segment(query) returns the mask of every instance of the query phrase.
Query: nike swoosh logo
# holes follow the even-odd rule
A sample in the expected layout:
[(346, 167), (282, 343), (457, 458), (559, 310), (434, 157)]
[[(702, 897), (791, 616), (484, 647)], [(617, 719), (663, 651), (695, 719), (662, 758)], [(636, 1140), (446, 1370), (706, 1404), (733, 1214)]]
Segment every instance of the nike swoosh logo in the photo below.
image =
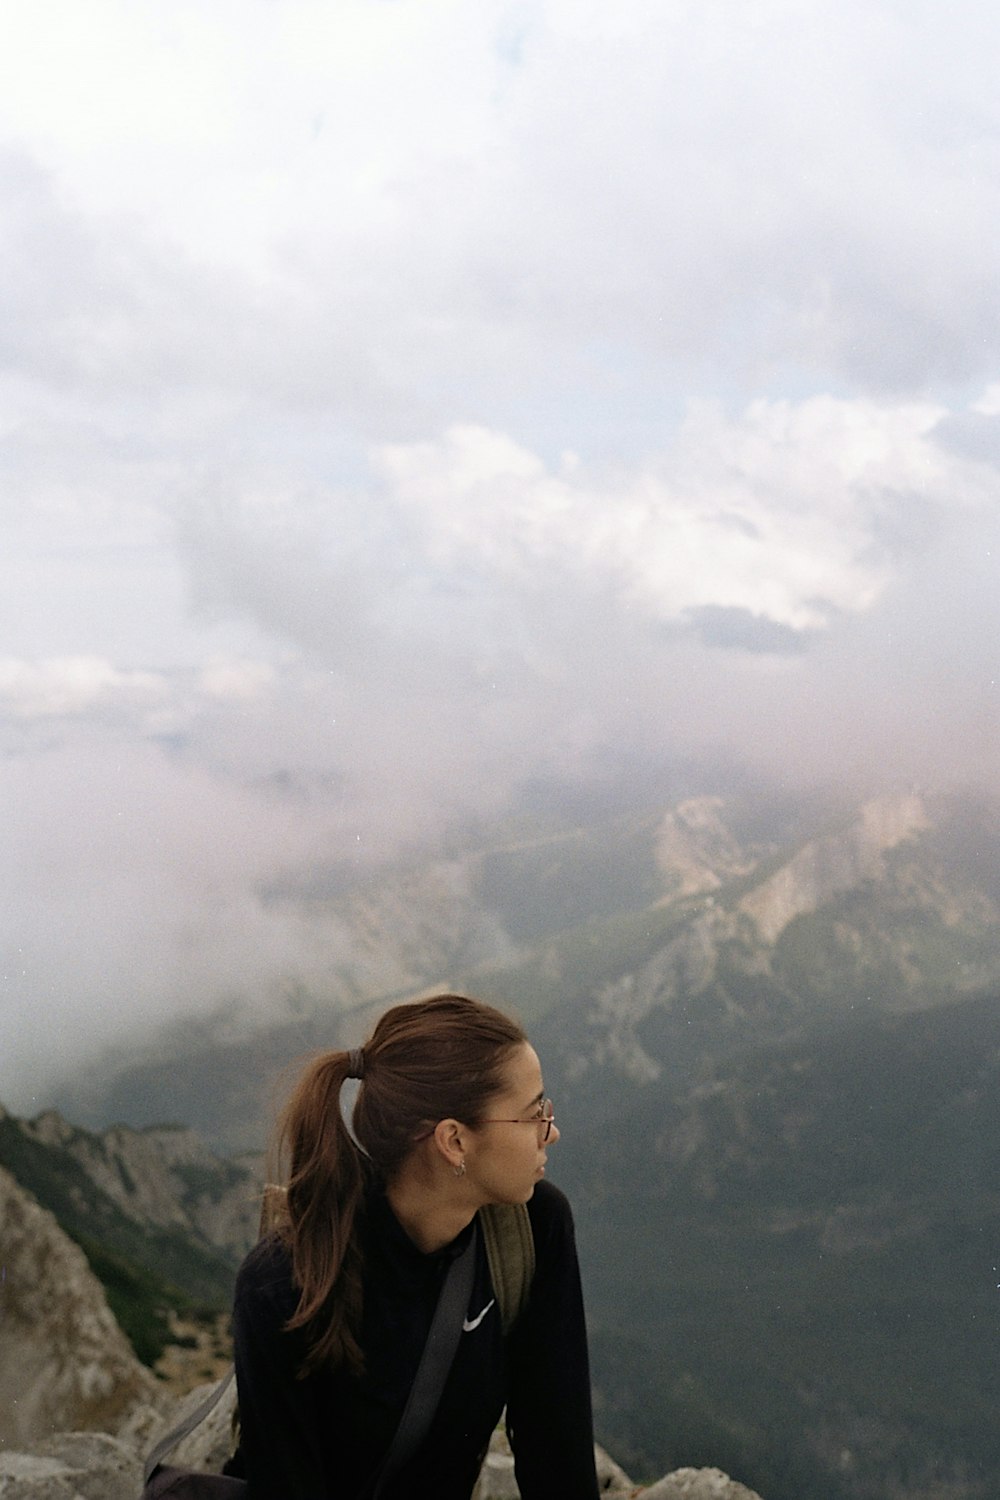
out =
[(495, 1303), (495, 1298), (490, 1301), (474, 1319), (470, 1320), (466, 1318), (463, 1323), (463, 1332), (467, 1332), (474, 1331), (481, 1323), (486, 1315)]

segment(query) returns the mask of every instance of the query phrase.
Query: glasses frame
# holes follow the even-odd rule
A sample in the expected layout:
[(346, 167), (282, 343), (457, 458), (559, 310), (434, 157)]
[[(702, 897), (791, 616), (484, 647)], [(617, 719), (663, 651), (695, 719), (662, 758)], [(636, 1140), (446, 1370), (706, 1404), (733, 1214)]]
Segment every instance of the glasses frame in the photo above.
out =
[(527, 1118), (523, 1117), (512, 1119), (487, 1118), (480, 1120), (478, 1124), (497, 1123), (507, 1123), (530, 1124), (536, 1127), (539, 1132), (539, 1144), (545, 1144), (550, 1139), (552, 1127), (555, 1122), (554, 1108), (551, 1098), (544, 1098), (538, 1108), (542, 1113)]

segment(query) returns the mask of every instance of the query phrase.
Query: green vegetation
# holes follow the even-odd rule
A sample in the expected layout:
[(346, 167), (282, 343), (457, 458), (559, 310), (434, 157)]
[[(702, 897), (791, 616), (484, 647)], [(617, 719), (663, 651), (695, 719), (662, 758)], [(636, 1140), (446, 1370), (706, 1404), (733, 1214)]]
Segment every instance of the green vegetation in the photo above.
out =
[(993, 1407), (1000, 1328), (1000, 1135), (995, 1124), (1000, 1078), (1000, 999), (990, 993), (915, 1014), (851, 1019), (742, 1059), (720, 1074), (714, 1093), (688, 1100), (654, 1084), (632, 1099), (627, 1131), (577, 1133), (560, 1148), (559, 1178), (574, 1198), (594, 1337), (593, 1363), (600, 1437), (636, 1474), (652, 1477), (678, 1464), (717, 1463), (771, 1500), (882, 1500), (890, 1494), (945, 1492), (984, 1500), (997, 1494), (1000, 1452)]
[(194, 1163), (177, 1163), (172, 1167), (173, 1174), (185, 1184), (185, 1201), (207, 1198), (213, 1202), (218, 1202), (229, 1188), (235, 1186), (244, 1180), (244, 1173), (234, 1164), (220, 1160), (211, 1167)]
[(469, 990), (485, 999), (508, 1005), (530, 1024), (558, 1007), (576, 1004), (582, 995), (595, 995), (604, 986), (633, 971), (684, 930), (701, 901), (687, 900), (606, 919), (594, 919), (560, 934), (529, 953), (522, 961), (508, 966), (479, 970), (465, 976)]
[(151, 1368), (171, 1341), (168, 1311), (191, 1315), (194, 1307), (189, 1299), (146, 1268), (132, 1263), (90, 1238), (84, 1236), (79, 1241), (92, 1270), (103, 1285), (109, 1306), (139, 1359)]
[(650, 906), (663, 892), (663, 878), (655, 861), (655, 836), (658, 819), (647, 817), (618, 819), (541, 838), (535, 836), (485, 853), (478, 863), (478, 889), (485, 906), (496, 912), (511, 935), (518, 943), (532, 943), (565, 929)]

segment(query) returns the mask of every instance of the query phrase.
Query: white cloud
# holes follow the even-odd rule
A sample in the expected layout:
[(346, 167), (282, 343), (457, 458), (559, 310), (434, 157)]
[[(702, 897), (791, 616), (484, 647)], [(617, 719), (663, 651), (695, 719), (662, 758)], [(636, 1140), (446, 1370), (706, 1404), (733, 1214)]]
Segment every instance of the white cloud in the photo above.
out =
[(284, 870), (331, 858), (331, 823), (317, 808), (293, 803), (99, 725), (68, 743), (5, 759), (7, 806), (0, 886), (4, 916), (5, 1047), (0, 1076), (4, 1094), (45, 1083), (75, 1056), (93, 1057), (122, 1036), (123, 1026), (148, 1035), (166, 1014), (198, 1015), (236, 997), (244, 1014), (279, 1004), (291, 977), (322, 983), (330, 970), (329, 932), (299, 911), (269, 906), (261, 888)]
[(1000, 415), (1000, 381), (989, 385), (979, 400), (973, 403), (972, 410), (977, 413), (987, 416), (995, 416)]
[(199, 688), (208, 698), (234, 702), (246, 702), (256, 700), (272, 686), (275, 680), (275, 672), (272, 664), (215, 656), (205, 663), (199, 675)]
[(296, 405), (354, 403), (353, 421), (377, 426), (388, 400), (404, 414), (451, 420), (444, 403), (515, 405), (526, 384), (543, 401), (543, 368), (580, 381), (592, 404), (614, 395), (610, 368), (640, 357), (661, 362), (660, 376), (674, 392), (722, 358), (760, 380), (784, 362), (903, 389), (991, 374), (1000, 346), (991, 245), (1000, 189), (995, 138), (996, 17), (981, 0), (960, 0), (943, 16), (883, 3), (750, 5), (732, 0), (694, 7), (630, 0), (611, 17), (595, 5), (433, 1), (417, 6), (291, 0), (238, 6), (41, 2), (16, 12), (0, 66), (1, 118), (29, 173), (18, 285), (43, 323), (61, 309), (45, 354), (51, 365), (74, 353), (87, 373), (120, 378), (257, 388)]
[(932, 433), (943, 412), (930, 404), (897, 405), (815, 398), (800, 403), (756, 401), (738, 418), (728, 420), (716, 406), (698, 405), (683, 424), (674, 448), (655, 460), (610, 474), (592, 473), (572, 459), (555, 470), (502, 434), (471, 427), (454, 427), (438, 442), (388, 446), (376, 457), (393, 500), (405, 506), (437, 567), (456, 571), (466, 562), (516, 581), (555, 567), (614, 590), (656, 620), (671, 621), (706, 605), (740, 608), (798, 629), (824, 627), (834, 612), (865, 610), (874, 603), (891, 575), (874, 526), (882, 510), (915, 493), (936, 504), (953, 495), (962, 465), (937, 450)]
[(81, 656), (29, 661), (0, 657), (0, 704), (16, 719), (55, 718), (89, 713), (117, 699), (148, 704), (162, 698), (165, 686), (162, 679), (151, 673), (118, 670), (109, 662), (96, 657)]

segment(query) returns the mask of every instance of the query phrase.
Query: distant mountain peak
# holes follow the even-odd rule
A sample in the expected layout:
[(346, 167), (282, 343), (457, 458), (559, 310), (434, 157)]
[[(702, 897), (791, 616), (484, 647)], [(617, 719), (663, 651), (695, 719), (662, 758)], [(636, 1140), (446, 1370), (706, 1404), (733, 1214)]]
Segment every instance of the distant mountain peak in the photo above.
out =
[(754, 863), (724, 820), (725, 799), (714, 794), (686, 799), (668, 812), (663, 819), (657, 834), (656, 855), (658, 866), (672, 884), (677, 882), (668, 899), (718, 890), (725, 880), (747, 873)]
[(922, 797), (915, 793), (882, 796), (864, 803), (856, 817), (846, 828), (812, 839), (775, 872), (741, 899), (738, 908), (752, 919), (763, 941), (772, 945), (795, 917), (813, 913), (835, 896), (869, 879), (883, 878), (885, 853), (932, 826)]

